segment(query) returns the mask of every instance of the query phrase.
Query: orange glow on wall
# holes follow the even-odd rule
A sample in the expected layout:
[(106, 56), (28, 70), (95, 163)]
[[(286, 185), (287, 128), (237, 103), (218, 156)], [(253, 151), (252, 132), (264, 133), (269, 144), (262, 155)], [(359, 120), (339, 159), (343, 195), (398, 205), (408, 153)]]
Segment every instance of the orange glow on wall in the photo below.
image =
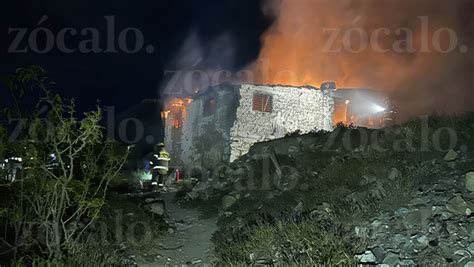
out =
[(167, 120), (168, 118), (172, 120), (171, 123), (172, 127), (177, 129), (182, 127), (184, 118), (186, 117), (187, 109), (188, 105), (193, 102), (191, 98), (174, 98), (168, 100), (165, 105), (165, 111), (162, 112), (162, 118), (163, 120)]

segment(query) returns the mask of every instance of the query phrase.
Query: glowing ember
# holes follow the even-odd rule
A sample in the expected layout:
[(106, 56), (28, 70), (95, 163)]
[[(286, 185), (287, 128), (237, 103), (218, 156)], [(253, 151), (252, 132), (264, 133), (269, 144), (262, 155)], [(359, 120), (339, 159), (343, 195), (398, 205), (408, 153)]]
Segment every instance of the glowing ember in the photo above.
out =
[(170, 110), (166, 110), (166, 111), (161, 112), (161, 118), (164, 120), (166, 120), (170, 112)]
[(165, 110), (161, 114), (163, 120), (165, 120), (169, 118), (171, 118), (173, 127), (177, 129), (182, 127), (183, 122), (183, 118), (187, 117), (186, 116), (187, 107), (191, 102), (192, 104), (192, 99), (188, 97), (189, 98), (175, 98), (168, 100), (166, 104), (165, 105)]

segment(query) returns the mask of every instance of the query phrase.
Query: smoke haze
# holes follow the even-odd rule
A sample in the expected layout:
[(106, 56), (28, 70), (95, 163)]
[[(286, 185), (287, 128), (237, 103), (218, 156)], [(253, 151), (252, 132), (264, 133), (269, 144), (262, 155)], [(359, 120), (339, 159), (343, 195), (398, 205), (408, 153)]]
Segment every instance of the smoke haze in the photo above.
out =
[(228, 70), (233, 68), (235, 64), (235, 56), (236, 52), (235, 45), (235, 41), (232, 35), (228, 33), (223, 33), (210, 40), (204, 41), (196, 31), (192, 31), (186, 38), (176, 54), (166, 67), (167, 71), (165, 81), (160, 84), (160, 91), (163, 97), (182, 97), (191, 95), (198, 90), (230, 81), (230, 75), (221, 74), (221, 70)]
[[(473, 53), (472, 38), (474, 31), (474, 21), (472, 15), (474, 4), (470, 1), (459, 0), (447, 1), (419, 0), (408, 1), (378, 0), (276, 0), (265, 2), (262, 8), (265, 14), (275, 20), (262, 37), (262, 47), (258, 59), (247, 68), (254, 72), (256, 83), (273, 84), (308, 85), (318, 86), (322, 81), (335, 80), (339, 87), (366, 87), (386, 91), (395, 101), (402, 119), (417, 115), (435, 112), (453, 114), (472, 110), (473, 92)], [(368, 46), (365, 50), (362, 42), (364, 37), (361, 32), (367, 35)], [(449, 32), (454, 32), (456, 39), (450, 40)], [(371, 44), (371, 38), (377, 34), (376, 42)], [(334, 42), (328, 43), (332, 37)], [(451, 50), (446, 53), (441, 51)]]

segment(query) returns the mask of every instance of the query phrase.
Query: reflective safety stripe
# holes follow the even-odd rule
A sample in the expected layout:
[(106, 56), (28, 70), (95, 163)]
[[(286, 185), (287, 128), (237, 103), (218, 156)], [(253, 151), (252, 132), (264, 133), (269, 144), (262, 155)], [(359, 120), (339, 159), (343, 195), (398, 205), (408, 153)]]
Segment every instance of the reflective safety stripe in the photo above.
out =
[(160, 166), (154, 166), (153, 169), (157, 169), (168, 170), (169, 168), (168, 167)]
[(156, 158), (159, 160), (170, 161), (170, 158)]

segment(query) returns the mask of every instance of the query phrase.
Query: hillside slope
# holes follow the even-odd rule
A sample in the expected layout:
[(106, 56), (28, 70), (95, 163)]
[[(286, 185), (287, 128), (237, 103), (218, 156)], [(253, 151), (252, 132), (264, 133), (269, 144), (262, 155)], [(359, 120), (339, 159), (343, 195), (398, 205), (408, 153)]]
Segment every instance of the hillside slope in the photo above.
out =
[(469, 261), (474, 247), (471, 232), (474, 228), (474, 220), (470, 213), (474, 210), (473, 177), (469, 173), (474, 167), (474, 137), (474, 116), (470, 114), (462, 117), (452, 118), (433, 117), (416, 120), (388, 129), (373, 130), (340, 126), (330, 133), (293, 134), (282, 139), (256, 144), (247, 155), (233, 163), (220, 168), (211, 181), (200, 183), (184, 198), (205, 205), (209, 210), (219, 201), (219, 230), (214, 234), (215, 258), (216, 263), (234, 264), (271, 263), (316, 264), (386, 263), (391, 264), (465, 263)]

